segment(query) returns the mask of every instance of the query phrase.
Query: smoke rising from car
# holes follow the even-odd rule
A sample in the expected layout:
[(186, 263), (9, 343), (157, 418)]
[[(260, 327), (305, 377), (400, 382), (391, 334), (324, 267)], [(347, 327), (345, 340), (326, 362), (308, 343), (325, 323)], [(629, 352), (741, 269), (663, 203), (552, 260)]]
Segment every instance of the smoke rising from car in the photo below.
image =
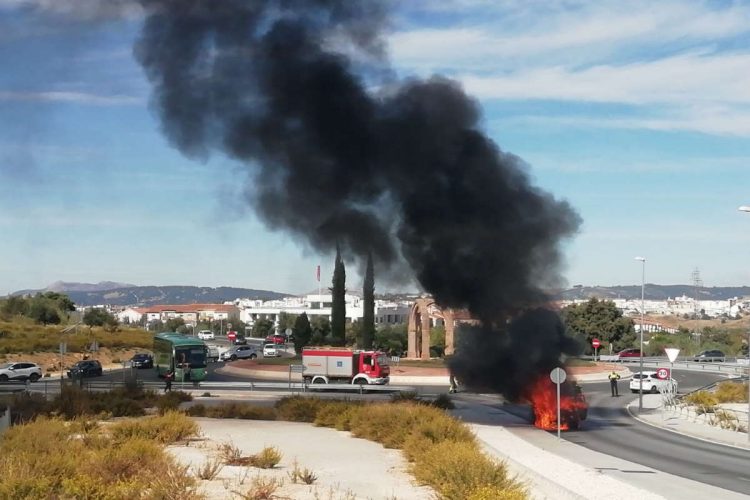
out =
[[(507, 342), (488, 331), (505, 328), (509, 317), (547, 299), (542, 290), (560, 285), (560, 242), (576, 233), (581, 219), (567, 203), (532, 185), (520, 158), (502, 150), (482, 131), (480, 106), (454, 81), (439, 76), (398, 80), (387, 62), (384, 37), (388, 23), (387, 3), (350, 0), (269, 0), (264, 2), (189, 0), (142, 0), (147, 19), (134, 51), (153, 86), (153, 103), (169, 141), (187, 156), (201, 159), (218, 151), (247, 165), (250, 180), (245, 188), (246, 197), (269, 228), (285, 230), (321, 253), (331, 253), (339, 243), (344, 254), (362, 263), (371, 251), (381, 280), (413, 278), (443, 307), (466, 308), (484, 325), (477, 344), (500, 349)], [(557, 356), (565, 347), (554, 329), (554, 341), (541, 361)], [(549, 333), (529, 331), (522, 334), (546, 339)]]

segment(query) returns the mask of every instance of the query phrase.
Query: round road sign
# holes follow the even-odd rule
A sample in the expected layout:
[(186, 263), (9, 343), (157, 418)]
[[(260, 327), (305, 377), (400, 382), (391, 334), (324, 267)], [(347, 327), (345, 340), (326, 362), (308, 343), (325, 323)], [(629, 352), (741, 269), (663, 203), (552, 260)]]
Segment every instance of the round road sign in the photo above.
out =
[(563, 369), (558, 367), (559, 368), (554, 368), (550, 373), (550, 377), (553, 382), (557, 384), (559, 384), (563, 383), (566, 379), (566, 373)]
[(592, 345), (594, 348), (598, 348), (600, 345), (600, 341), (597, 339), (593, 339), (592, 341)]
[(663, 380), (667, 380), (670, 376), (670, 370), (666, 368), (659, 368), (656, 373), (657, 378)]

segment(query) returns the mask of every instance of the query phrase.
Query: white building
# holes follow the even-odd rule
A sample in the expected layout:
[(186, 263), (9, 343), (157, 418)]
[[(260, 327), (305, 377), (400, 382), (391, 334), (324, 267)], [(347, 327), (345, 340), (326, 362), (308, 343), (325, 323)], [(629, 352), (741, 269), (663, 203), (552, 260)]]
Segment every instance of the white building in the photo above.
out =
[[(295, 316), (305, 313), (311, 320), (316, 316), (323, 316), (331, 320), (332, 294), (309, 294), (303, 297), (290, 297), (278, 300), (267, 301), (244, 299), (239, 299), (234, 302), (240, 310), (239, 314), (240, 320), (245, 322), (249, 328), (259, 319), (267, 319), (272, 321), (277, 332), (281, 313), (285, 313)], [(398, 324), (407, 322), (411, 304), (405, 304), (375, 300), (375, 323)], [(356, 295), (346, 294), (345, 301), (346, 319), (347, 323), (358, 321), (362, 319), (364, 311), (364, 303), (362, 298)]]

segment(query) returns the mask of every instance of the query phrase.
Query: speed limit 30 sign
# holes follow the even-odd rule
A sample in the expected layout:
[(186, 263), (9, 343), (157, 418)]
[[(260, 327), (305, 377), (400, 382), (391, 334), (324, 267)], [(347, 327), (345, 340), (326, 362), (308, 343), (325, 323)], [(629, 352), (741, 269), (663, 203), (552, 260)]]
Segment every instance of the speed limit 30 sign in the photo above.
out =
[(665, 380), (670, 378), (670, 370), (666, 368), (658, 368), (656, 372), (656, 376), (658, 379)]

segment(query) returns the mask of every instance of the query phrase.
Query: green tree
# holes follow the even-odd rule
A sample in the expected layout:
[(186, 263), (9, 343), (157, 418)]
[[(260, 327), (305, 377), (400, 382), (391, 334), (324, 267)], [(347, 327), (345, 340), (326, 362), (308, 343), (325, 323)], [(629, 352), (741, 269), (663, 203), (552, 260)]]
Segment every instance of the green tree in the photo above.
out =
[(337, 249), (331, 289), (332, 297), (331, 324), (331, 343), (334, 345), (345, 345), (346, 326), (345, 283), (345, 268), (343, 260), (341, 256), (340, 249), (337, 244)]
[(328, 317), (316, 315), (310, 320), (312, 330), (311, 345), (321, 345), (325, 343), (331, 332), (331, 325)]
[(374, 346), (376, 349), (381, 350), (393, 355), (400, 355), (406, 350), (408, 341), (407, 330), (407, 325), (401, 324), (399, 325), (384, 325), (378, 328), (375, 333)]
[(45, 325), (50, 324), (58, 324), (62, 321), (60, 315), (56, 307), (49, 301), (41, 297), (35, 297), (31, 302), (29, 307), (28, 316), (37, 322)]
[(71, 311), (75, 311), (75, 305), (73, 301), (65, 294), (49, 291), (51, 292), (45, 292), (42, 296), (47, 299), (54, 303), (58, 310), (65, 314)]
[(287, 312), (281, 312), (279, 315), (278, 321), (279, 327), (278, 325), (279, 332), (286, 332), (287, 328), (293, 330), (297, 320), (298, 316)]
[(363, 349), (372, 349), (373, 345), (375, 330), (375, 320), (374, 315), (375, 303), (374, 294), (375, 290), (374, 281), (374, 269), (373, 265), (372, 254), (368, 253), (367, 265), (365, 275), (363, 287), (363, 316), (361, 328), (361, 336), (362, 340), (361, 345)]
[(10, 296), (6, 299), (2, 300), (0, 307), (0, 312), (5, 315), (10, 316), (17, 316), (19, 315), (24, 316), (28, 314), (29, 308), (29, 300), (22, 296)]
[(177, 332), (179, 327), (184, 327), (185, 323), (183, 318), (169, 318), (165, 323), (165, 327), (166, 331), (171, 332)]
[(100, 308), (91, 308), (86, 310), (83, 316), (83, 323), (91, 327), (96, 326), (107, 326), (112, 327), (117, 325), (117, 320), (113, 315), (104, 309)]
[(617, 308), (613, 302), (593, 298), (582, 304), (575, 304), (565, 307), (562, 311), (562, 318), (565, 324), (568, 335), (575, 337), (583, 344), (586, 353), (593, 353), (591, 342), (594, 338), (598, 338), (602, 344), (600, 351), (609, 343), (615, 353), (624, 348), (634, 346), (636, 336), (632, 320), (622, 316), (622, 312)]
[(311, 341), (313, 331), (309, 320), (305, 312), (296, 317), (292, 330), (293, 332), (294, 342), (293, 340), (296, 355), (301, 356), (302, 351)]
[(264, 338), (272, 333), (274, 329), (274, 323), (269, 319), (263, 318), (255, 321), (253, 325), (252, 332), (252, 336), (257, 337)]

